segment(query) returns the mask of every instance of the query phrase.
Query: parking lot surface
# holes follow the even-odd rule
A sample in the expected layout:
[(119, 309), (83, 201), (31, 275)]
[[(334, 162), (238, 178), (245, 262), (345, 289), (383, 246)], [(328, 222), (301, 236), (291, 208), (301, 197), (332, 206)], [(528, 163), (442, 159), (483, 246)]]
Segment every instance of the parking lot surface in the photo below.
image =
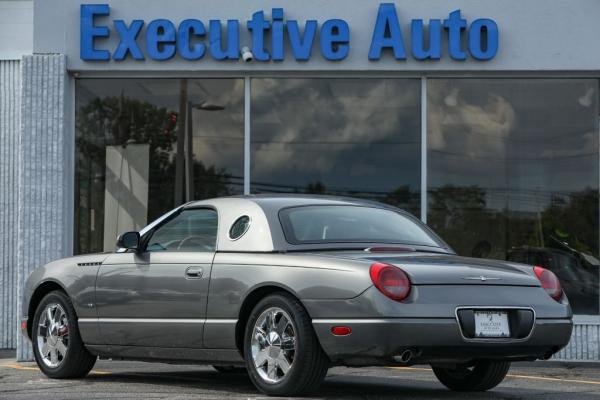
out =
[[(33, 363), (17, 363), (11, 358), (0, 359), (0, 399), (42, 399), (46, 400), (63, 399), (228, 399), (250, 399), (265, 398), (253, 386), (245, 374), (225, 374), (217, 372), (208, 366), (171, 365), (150, 363), (115, 361), (99, 361), (91, 374), (83, 380), (52, 380), (45, 377)], [(345, 398), (392, 399), (545, 399), (600, 399), (600, 364), (566, 364), (546, 362), (542, 363), (514, 364), (506, 380), (494, 390), (483, 393), (452, 393), (438, 383), (431, 370), (426, 365), (407, 368), (370, 368), (354, 369), (337, 367), (331, 369), (324, 383), (314, 398), (335, 399)]]

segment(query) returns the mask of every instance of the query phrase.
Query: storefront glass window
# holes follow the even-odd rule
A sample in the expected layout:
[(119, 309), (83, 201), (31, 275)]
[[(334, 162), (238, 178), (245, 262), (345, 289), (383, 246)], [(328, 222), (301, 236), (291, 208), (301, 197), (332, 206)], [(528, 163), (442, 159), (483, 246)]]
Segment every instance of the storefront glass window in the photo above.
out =
[(325, 194), (358, 197), (380, 201), (398, 206), (420, 217), (420, 81), (416, 79), (252, 79), (251, 124), (251, 189), (253, 193), (279, 192)]
[(598, 202), (598, 81), (585, 79), (429, 79), (428, 87), (428, 224), (461, 255), (517, 261), (549, 268), (559, 277), (576, 313), (581, 314), (598, 314), (600, 264), (598, 260), (599, 233)]
[(243, 79), (81, 79), (76, 81), (76, 119), (75, 234), (74, 253), (79, 254), (113, 249), (116, 236), (124, 231), (139, 229), (168, 210), (188, 200), (226, 195), (239, 194), (243, 191), (243, 140), (244, 112)]

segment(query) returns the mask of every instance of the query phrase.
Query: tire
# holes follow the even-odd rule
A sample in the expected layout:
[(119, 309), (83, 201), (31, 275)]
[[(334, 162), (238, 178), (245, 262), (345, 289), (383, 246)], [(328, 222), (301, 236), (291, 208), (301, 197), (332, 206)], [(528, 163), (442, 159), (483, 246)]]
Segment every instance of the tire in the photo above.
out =
[(217, 371), (221, 373), (228, 374), (239, 374), (246, 373), (246, 368), (244, 367), (233, 366), (213, 365), (212, 367)]
[[(326, 375), (329, 365), (329, 360), (320, 345), (312, 327), (311, 319), (299, 301), (289, 294), (283, 292), (270, 295), (261, 300), (255, 307), (250, 315), (245, 328), (244, 343), (244, 356), (249, 376), (254, 385), (263, 393), (274, 396), (296, 396), (305, 395), (315, 391), (319, 387)], [(273, 326), (272, 330), (264, 329), (266, 335), (261, 334), (257, 329), (256, 325), (262, 327)], [(273, 315), (272, 320), (278, 323), (269, 325), (270, 318), (266, 315)], [(282, 366), (289, 369), (284, 373)], [(289, 320), (287, 325), (283, 317)], [(277, 366), (269, 369), (268, 365)], [(285, 358), (282, 363), (281, 356)], [(264, 363), (260, 364), (263, 357)], [(260, 324), (265, 321), (264, 325)]]
[[(34, 356), (41, 371), (48, 377), (57, 379), (78, 378), (85, 377), (93, 367), (96, 361), (96, 356), (92, 355), (85, 347), (80, 336), (75, 310), (69, 297), (63, 291), (52, 291), (41, 300), (35, 312), (32, 327), (32, 341)], [(50, 331), (55, 333), (48, 339), (45, 334), (51, 324), (48, 318), (48, 308), (53, 320), (60, 322)], [(45, 356), (40, 353), (45, 351), (49, 348), (57, 349), (54, 361), (52, 355), (54, 351), (50, 350)], [(63, 344), (62, 350), (64, 354), (59, 350), (58, 342)], [(45, 327), (40, 327), (41, 322)], [(54, 345), (48, 346), (49, 342)]]
[(458, 366), (454, 368), (440, 367), (432, 366), (433, 372), (441, 383), (451, 390), (456, 391), (485, 391), (494, 388), (503, 381), (507, 374), (510, 367), (510, 362), (504, 361), (493, 361), (486, 360), (474, 362), (476, 363), (470, 367), (464, 366)]

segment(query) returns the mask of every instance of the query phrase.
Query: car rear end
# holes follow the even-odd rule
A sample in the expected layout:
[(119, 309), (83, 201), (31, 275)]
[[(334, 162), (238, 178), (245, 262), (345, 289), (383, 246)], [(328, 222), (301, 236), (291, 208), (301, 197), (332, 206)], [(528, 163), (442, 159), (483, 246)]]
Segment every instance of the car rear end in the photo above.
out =
[(480, 359), (509, 361), (547, 359), (568, 343), (572, 329), (572, 312), (566, 298), (552, 272), (538, 268), (502, 262), (463, 258), (450, 254), (420, 253), (380, 254), (365, 252), (337, 256), (364, 260), (364, 270), (372, 284), (362, 293), (353, 299), (329, 301), (309, 300), (304, 303), (313, 317), (313, 325), (324, 350), (335, 364), (352, 365), (384, 365), (425, 363), (438, 364), (465, 363)]

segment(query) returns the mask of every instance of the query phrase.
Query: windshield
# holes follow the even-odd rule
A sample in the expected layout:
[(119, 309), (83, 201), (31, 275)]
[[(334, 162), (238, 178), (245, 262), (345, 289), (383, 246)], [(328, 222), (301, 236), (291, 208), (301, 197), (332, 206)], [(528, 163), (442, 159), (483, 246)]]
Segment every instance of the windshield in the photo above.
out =
[(360, 206), (309, 206), (293, 207), (281, 210), (279, 214), (286, 239), (290, 244), (351, 243), (396, 243), (440, 247), (441, 243), (418, 222), (409, 217), (391, 210)]

